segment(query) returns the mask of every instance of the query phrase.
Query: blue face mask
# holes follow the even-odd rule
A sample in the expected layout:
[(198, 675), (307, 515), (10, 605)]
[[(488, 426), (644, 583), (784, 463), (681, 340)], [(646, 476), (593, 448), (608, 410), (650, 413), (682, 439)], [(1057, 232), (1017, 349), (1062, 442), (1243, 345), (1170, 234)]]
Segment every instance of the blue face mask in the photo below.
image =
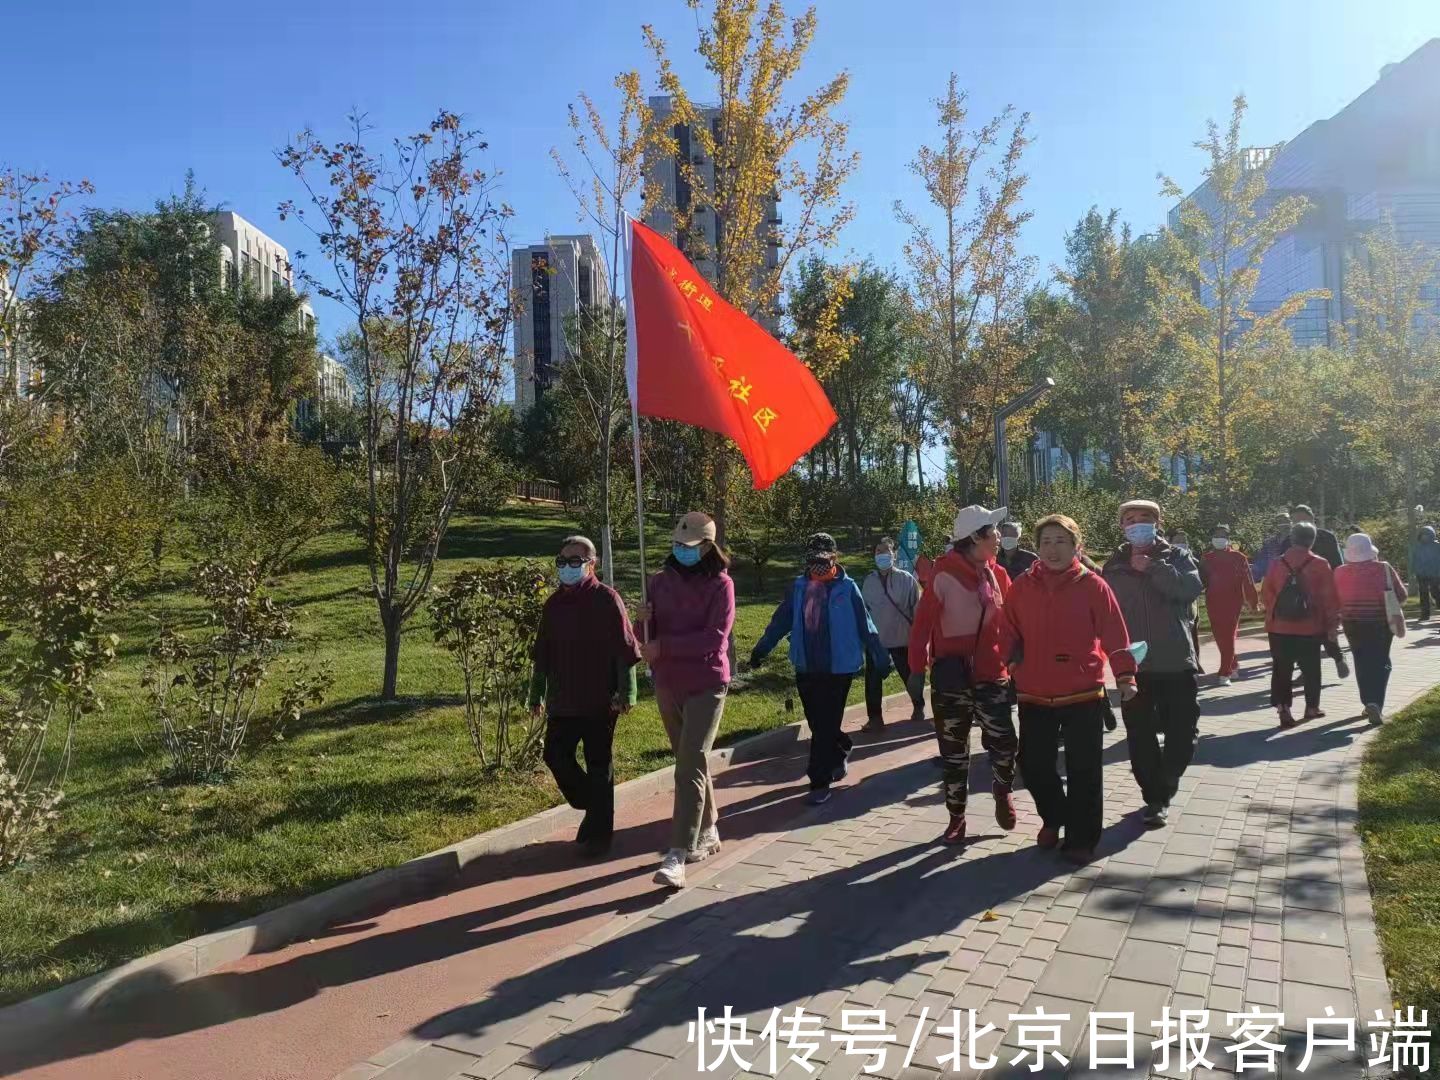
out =
[(1137, 523), (1126, 527), (1123, 532), (1127, 540), (1134, 546), (1147, 547), (1154, 544), (1157, 534), (1157, 526), (1153, 523)]
[(688, 567), (695, 566), (702, 560), (701, 545), (689, 546), (676, 543), (672, 545), (672, 555), (680, 565)]
[(885, 571), (891, 569), (893, 564), (893, 555), (888, 554), (877, 554), (875, 557), (875, 564), (878, 570)]
[(573, 586), (579, 584), (583, 579), (585, 575), (585, 566), (577, 567), (564, 566), (559, 568), (558, 573), (560, 583), (564, 586)]

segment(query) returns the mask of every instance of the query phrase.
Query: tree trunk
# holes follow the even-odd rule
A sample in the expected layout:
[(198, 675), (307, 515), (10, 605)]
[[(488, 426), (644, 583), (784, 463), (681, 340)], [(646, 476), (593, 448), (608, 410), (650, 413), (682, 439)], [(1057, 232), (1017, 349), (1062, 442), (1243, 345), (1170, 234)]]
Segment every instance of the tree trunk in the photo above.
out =
[(402, 626), (398, 612), (386, 607), (382, 607), (381, 615), (385, 641), (384, 667), (382, 699), (388, 701), (395, 700), (397, 696), (398, 664), (400, 651)]
[(602, 571), (604, 583), (613, 588), (615, 583), (613, 562), (610, 482), (611, 464), (609, 431), (602, 449), (601, 515), (602, 519)]

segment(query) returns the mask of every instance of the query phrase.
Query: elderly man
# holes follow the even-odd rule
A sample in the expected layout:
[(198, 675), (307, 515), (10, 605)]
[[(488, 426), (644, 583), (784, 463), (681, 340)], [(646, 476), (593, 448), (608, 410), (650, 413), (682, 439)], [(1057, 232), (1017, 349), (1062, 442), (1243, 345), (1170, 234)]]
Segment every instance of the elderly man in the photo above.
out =
[(1038, 558), (1036, 552), (1024, 548), (1021, 543), (1023, 532), (1021, 523), (1013, 520), (1002, 523), (999, 528), (1000, 548), (995, 561), (1004, 569), (1012, 582), (1022, 574), (1028, 571)]
[(1104, 566), (1103, 575), (1116, 597), (1132, 639), (1149, 644), (1138, 671), (1136, 696), (1121, 704), (1132, 770), (1145, 801), (1144, 824), (1151, 828), (1163, 827), (1168, 819), (1168, 808), (1194, 752), (1199, 716), (1197, 675), (1198, 663), (1191, 631), (1195, 602), (1204, 590), (1195, 560), (1185, 551), (1168, 543), (1160, 533), (1161, 508), (1149, 500), (1131, 500), (1121, 505), (1121, 523), (1126, 541)]
[[(585, 814), (576, 838), (586, 855), (597, 856), (607, 852), (612, 841), (614, 809), (612, 746), (617, 719), (636, 703), (635, 667), (641, 657), (626, 610), (618, 594), (595, 577), (596, 546), (587, 538), (573, 535), (565, 540), (556, 559), (560, 587), (546, 600), (533, 649), (534, 670), (529, 701), (534, 714), (547, 713), (543, 757), (567, 803)], [(583, 745), (584, 766), (577, 763), (576, 752)]]
[[(913, 708), (912, 721), (924, 721), (923, 673), (913, 680), (908, 662), (908, 641), (920, 595), (919, 586), (914, 576), (896, 565), (895, 542), (887, 536), (879, 542), (874, 553), (875, 569), (864, 578), (861, 591), (882, 643), (911, 698)], [(868, 721), (862, 730), (869, 732), (884, 731), (883, 690), (885, 679), (876, 665), (867, 658), (865, 670), (865, 689)]]

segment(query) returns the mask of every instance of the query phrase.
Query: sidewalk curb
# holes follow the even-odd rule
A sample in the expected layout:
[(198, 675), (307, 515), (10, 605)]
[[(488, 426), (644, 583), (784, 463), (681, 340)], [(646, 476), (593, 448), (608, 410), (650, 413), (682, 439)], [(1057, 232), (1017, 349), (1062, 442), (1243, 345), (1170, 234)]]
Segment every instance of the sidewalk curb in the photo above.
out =
[[(251, 954), (275, 950), (361, 912), (432, 895), (481, 857), (506, 854), (523, 848), (579, 821), (580, 812), (561, 805), (394, 866), (388, 867), (209, 934), (199, 936), (0, 1009), (0, 1046), (40, 1038), (87, 1014), (139, 997), (170, 989)], [(794, 752), (808, 737), (801, 720), (781, 726), (710, 752), (709, 763), (712, 771)], [(616, 808), (673, 790), (673, 767), (666, 766), (616, 786)], [(1263, 632), (1263, 627), (1241, 629), (1241, 637)], [(904, 693), (888, 696), (886, 703), (907, 700)]]
[[(199, 936), (0, 1009), (0, 1045), (13, 1046), (42, 1037), (91, 1013), (134, 998), (173, 988), (251, 954), (275, 950), (361, 912), (431, 895), (481, 857), (505, 854), (524, 848), (580, 820), (580, 812), (561, 805), (394, 866), (388, 867), (209, 934)], [(756, 735), (709, 753), (711, 771), (789, 753), (807, 738), (798, 721)], [(673, 789), (673, 766), (666, 766), (616, 786), (616, 807), (642, 801)]]

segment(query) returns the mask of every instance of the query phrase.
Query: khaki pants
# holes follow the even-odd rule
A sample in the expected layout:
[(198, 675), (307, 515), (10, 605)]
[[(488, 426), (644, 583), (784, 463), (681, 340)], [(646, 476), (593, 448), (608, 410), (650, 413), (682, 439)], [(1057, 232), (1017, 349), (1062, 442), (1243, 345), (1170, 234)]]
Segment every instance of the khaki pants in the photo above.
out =
[(719, 817), (712, 781), (708, 769), (708, 758), (722, 718), (727, 688), (722, 686), (681, 698), (656, 685), (656, 698), (663, 723), (676, 759), (671, 849), (692, 850), (697, 846), (700, 833), (715, 826)]

